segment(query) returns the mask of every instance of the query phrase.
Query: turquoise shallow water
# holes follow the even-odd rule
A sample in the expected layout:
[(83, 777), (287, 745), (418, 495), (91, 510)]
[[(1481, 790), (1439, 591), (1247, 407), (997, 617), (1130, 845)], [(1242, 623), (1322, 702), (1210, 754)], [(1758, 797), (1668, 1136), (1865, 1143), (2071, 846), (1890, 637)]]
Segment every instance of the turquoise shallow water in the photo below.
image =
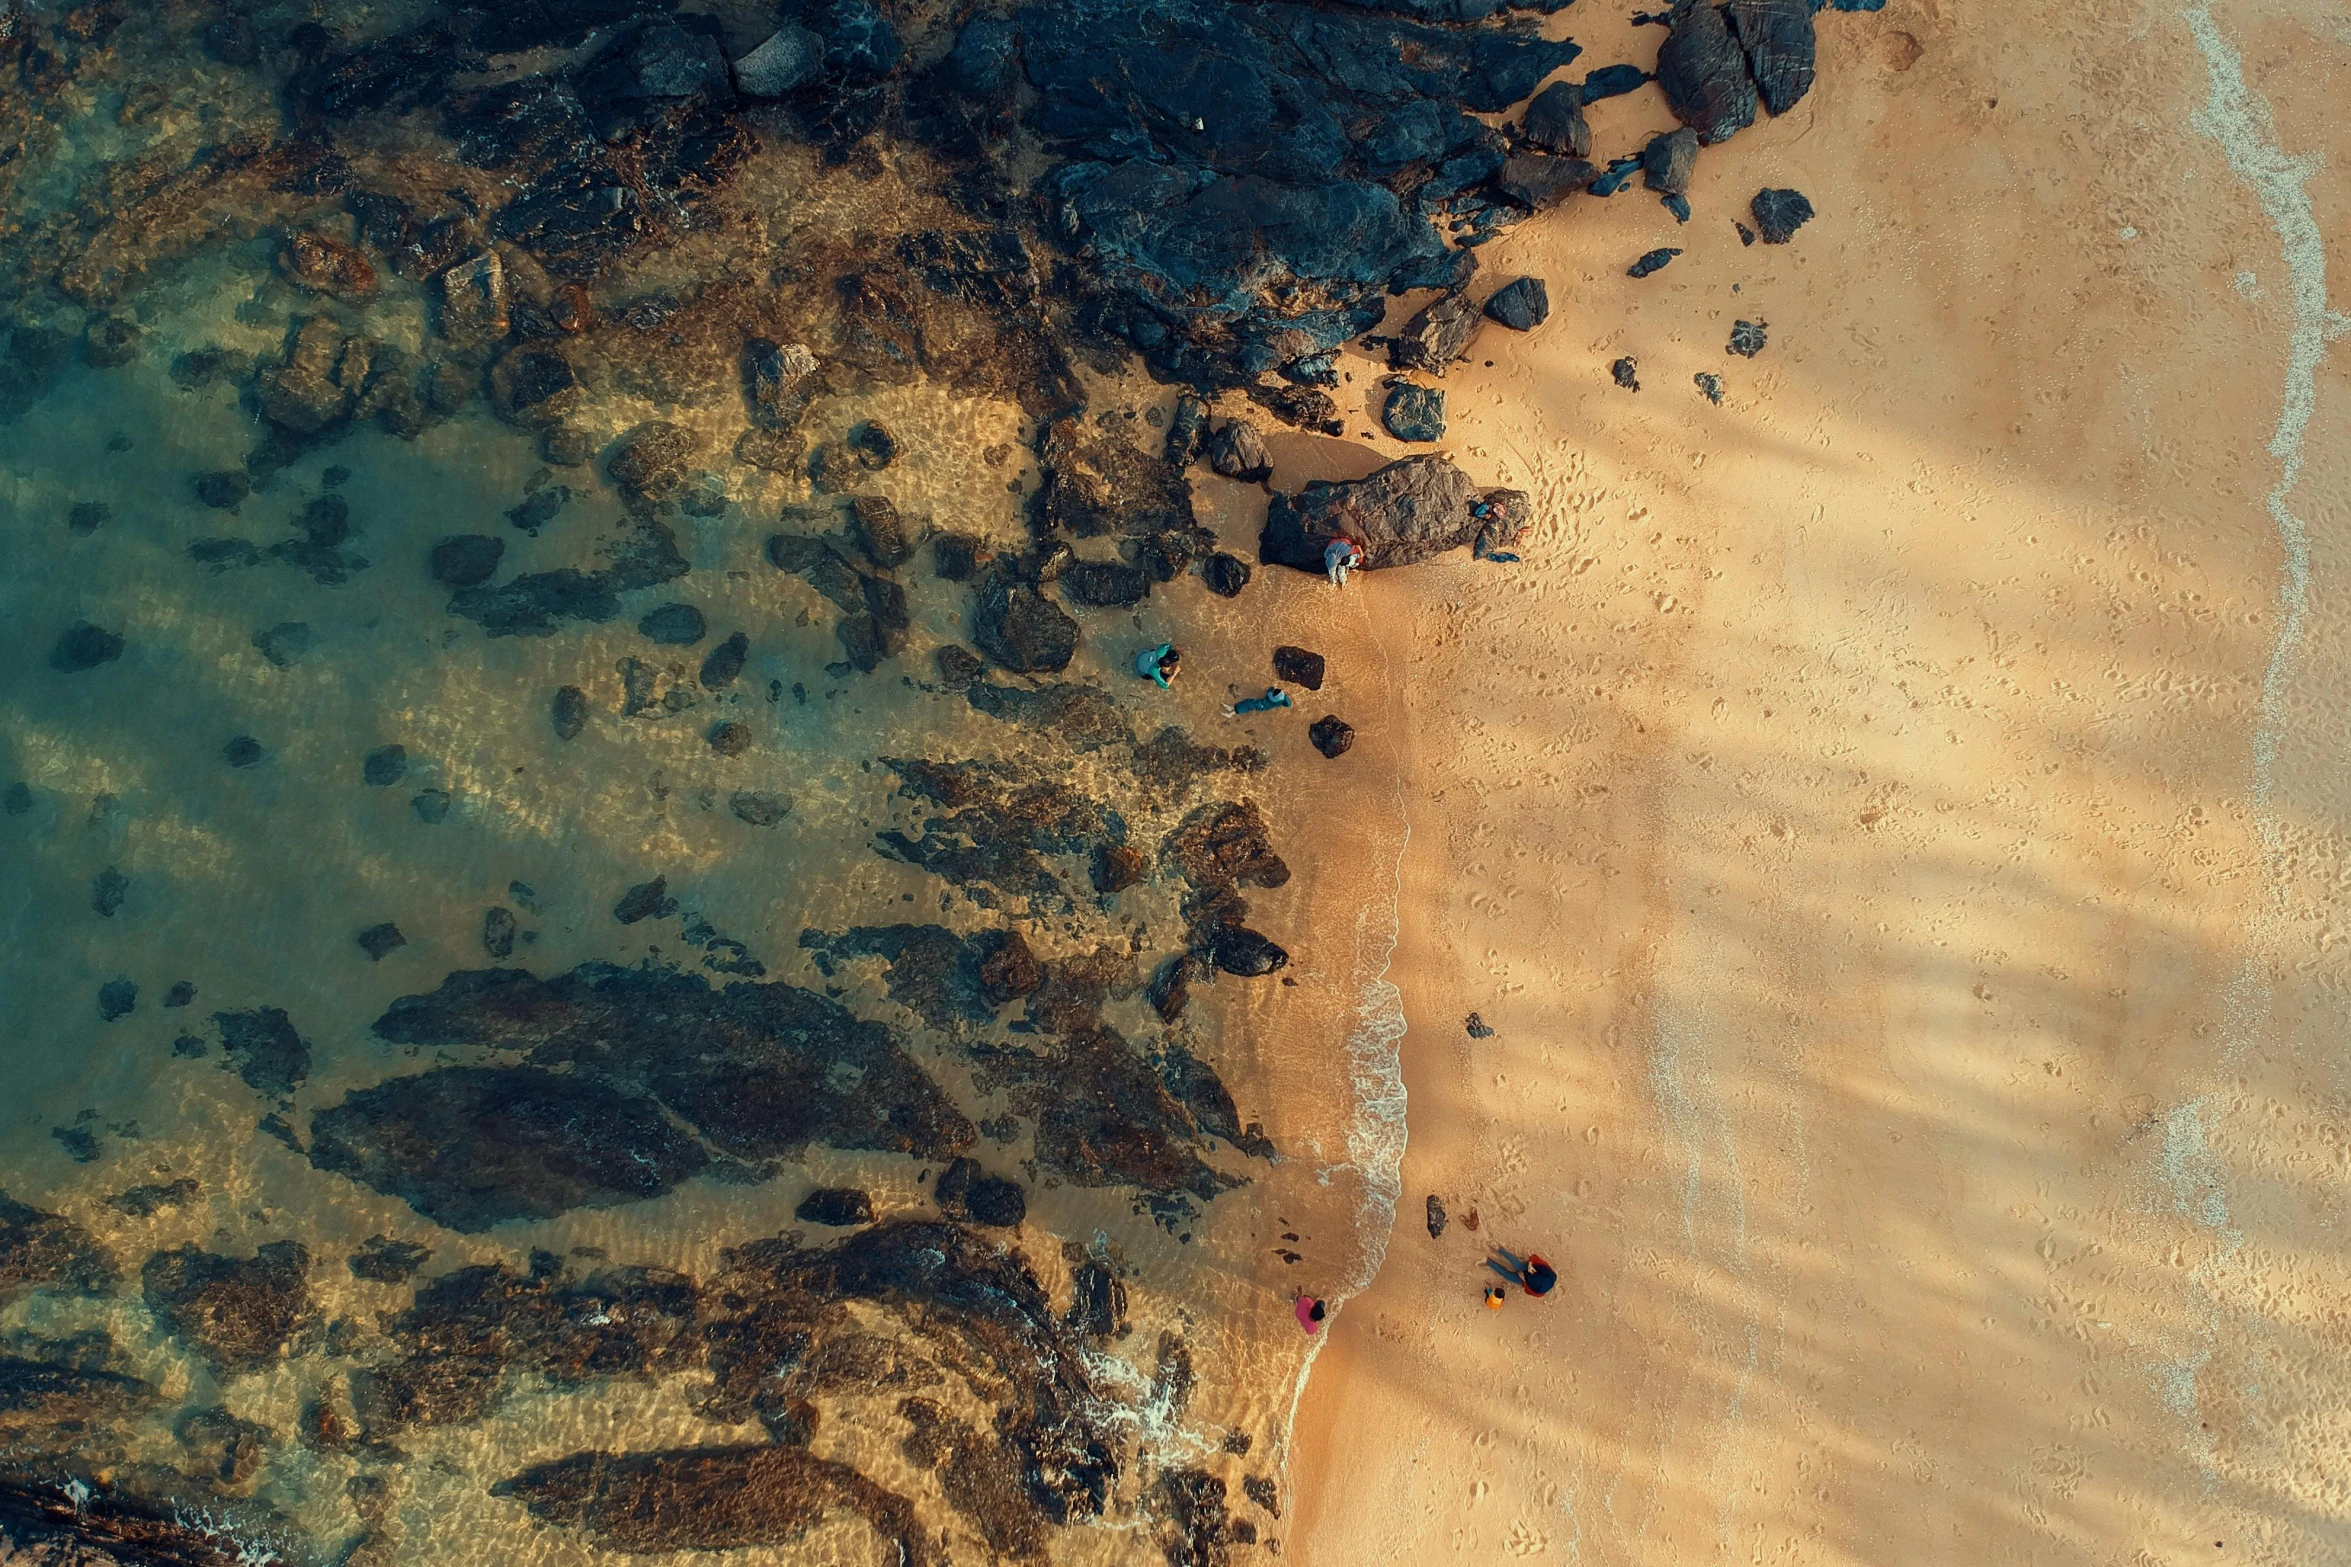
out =
[[(692, 375), (711, 292), (682, 270), (597, 294), (603, 324), (567, 343), (585, 383), (565, 421), (586, 460), (550, 462), (543, 429), (496, 416), (486, 356), (454, 354), (438, 294), (381, 255), (372, 298), (331, 300), (287, 276), (287, 226), (260, 213), (181, 210), (139, 279), (93, 292), (22, 283), (14, 300), (0, 508), (0, 1086), (0, 1184), (16, 1204), (0, 1236), (0, 1479), (17, 1505), (79, 1494), (268, 1561), (579, 1561), (686, 1545), (790, 1562), (982, 1559), (1131, 1560), (1229, 1507), (1231, 1538), (1275, 1538), (1285, 1426), (1305, 1347), (1288, 1307), (1296, 1289), (1340, 1296), (1367, 1278), (1392, 1205), (1398, 1106), (1358, 1114), (1389, 1073), (1395, 854), (1376, 734), (1342, 774), (1305, 745), (1312, 707), (1235, 724), (1221, 706), (1265, 684), (1270, 645), (1317, 631), (1333, 671), (1322, 697), (1363, 719), (1392, 699), (1365, 632), (1310, 579), (1266, 579), (1230, 603), (1183, 575), (1133, 608), (1081, 609), (1078, 654), (1051, 678), (989, 670), (992, 712), (937, 657), (972, 640), (975, 589), (937, 574), (932, 535), (1008, 556), (1028, 547), (1041, 432), (1035, 412), (963, 381), (862, 374), (826, 316), (810, 320), (824, 373), (795, 435), (813, 448), (879, 422), (898, 451), (832, 488), (891, 500), (918, 542), (912, 560), (877, 573), (904, 597), (896, 651), (861, 673), (818, 573), (777, 570), (766, 540), (825, 531), (826, 487), (734, 456), (747, 422), (731, 338)], [(964, 1129), (926, 1146), (841, 1146), (837, 1125), (897, 1091), (838, 1057), (782, 1090), (732, 1076), (743, 1039), (687, 1017), (617, 1066), (608, 1051), (649, 1013), (591, 1021), (556, 1060), (537, 1015), (415, 1039), (378, 1025), (399, 1003), (487, 969), (680, 977), (690, 987), (790, 987), (882, 1034)], [(454, 1068), (615, 1085), (694, 1166), (685, 1178), (589, 1180), (552, 1211), (476, 1223), (399, 1175), (457, 1160), (491, 1207), (544, 1174), (544, 1143), (514, 1142), (508, 1076), (470, 1120), (428, 1104), (373, 1176), (320, 1155), (320, 1116)], [(208, 64), (158, 82), (169, 18), (126, 30), (61, 102), (14, 192), (65, 215), (126, 155), (186, 160), (262, 104)], [(1190, 1006), (1163, 1016), (1149, 981), (1192, 940), (1184, 825), (1248, 800), (1293, 874), (1246, 891), (1250, 920), (1290, 949), (1280, 977), (1193, 976)], [(405, 434), (353, 417), (299, 441), (273, 434), (260, 403), (305, 320), (460, 376), (463, 402)], [(566, 568), (594, 571), (649, 526), (671, 539), (684, 572), (541, 635), (489, 636), (428, 564), (449, 536), (498, 539), (495, 585)], [(725, 1492), (780, 1498), (720, 1528), (631, 1534), (605, 1469), (585, 1502), (534, 1466), (716, 1451)], [(1045, 988), (1000, 1002), (844, 932), (903, 924), (959, 953), (1019, 931)], [(1083, 436), (1155, 457), (1173, 398), (1161, 388), (1080, 372)], [(723, 1393), (747, 1298), (793, 1278), (774, 1407)], [(783, 149), (751, 188), (819, 253), (849, 208), (829, 175)], [(996, 1280), (978, 1296), (776, 1257), (844, 1256), (881, 1233)], [(1063, 1377), (1056, 1418), (1097, 1447), (1093, 1484), (1040, 1480), (1027, 1376)], [(664, 494), (629, 497), (610, 471), (627, 433), (657, 418), (685, 433)], [(1040, 789), (1116, 821), (962, 838), (956, 809), (1019, 811)], [(1246, 556), (1263, 493), (1193, 472), (1199, 521)], [(952, 1153), (1024, 1193), (1018, 1225), (987, 1224), (938, 1185)], [(470, 1367), (461, 1406), (387, 1414), (401, 1367)], [(823, 1103), (835, 1119), (756, 1148), (714, 1126)], [(1184, 642), (1188, 677), (1165, 695), (1124, 675), (1135, 647)], [(872, 1222), (841, 1229), (795, 1216), (817, 1187), (863, 1191)], [(910, 760), (982, 765), (972, 798), (920, 798)], [(639, 622), (675, 603), (700, 612), (701, 635), (665, 644)], [(1133, 885), (1097, 892), (1099, 851), (1116, 838), (1136, 849)], [(530, 1133), (585, 1159), (605, 1132), (578, 1117)], [(348, 203), (326, 203), (304, 231), (361, 244)], [(1356, 830), (1318, 854), (1292, 828), (1342, 812)], [(699, 1109), (663, 1074), (697, 1050)], [(1263, 750), (1251, 759), (1150, 749), (1152, 740)], [(733, 679), (705, 663), (735, 633), (746, 643)], [(564, 297), (517, 262), (516, 299)], [(497, 1285), (462, 1313), (447, 1304), (464, 1279)], [(580, 693), (576, 735), (553, 717), (563, 687)], [(792, 1451), (783, 1479), (741, 1454)], [(615, 913), (657, 876), (644, 919)]]

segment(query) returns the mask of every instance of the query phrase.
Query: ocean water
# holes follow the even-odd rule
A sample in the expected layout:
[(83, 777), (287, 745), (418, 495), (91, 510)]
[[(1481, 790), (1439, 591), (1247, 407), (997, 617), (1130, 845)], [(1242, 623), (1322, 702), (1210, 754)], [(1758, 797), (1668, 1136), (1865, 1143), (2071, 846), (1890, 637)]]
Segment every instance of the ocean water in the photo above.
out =
[[(0, 1525), (294, 1562), (690, 1560), (1119, 1562), (1277, 1538), (1287, 1423), (1310, 1347), (1290, 1309), (1299, 1290), (1340, 1301), (1378, 1266), (1402, 1150), (1391, 949), (1401, 831), (1379, 728), (1395, 697), (1353, 600), (1265, 570), (1232, 601), (1185, 571), (1131, 608), (1080, 608), (1076, 657), (1052, 676), (940, 663), (973, 642), (977, 588), (939, 574), (941, 534), (1007, 560), (1031, 548), (1048, 412), (1084, 440), (1156, 458), (1174, 394), (1109, 367), (1075, 366), (1054, 409), (973, 364), (873, 373), (828, 281), (927, 217), (899, 172), (763, 144), (723, 224), (575, 297), (514, 261), (515, 316), (589, 304), (597, 324), (551, 338), (579, 369), (570, 454), (493, 408), (495, 346), (456, 352), (435, 289), (368, 242), (347, 193), (289, 194), (205, 160), (236, 135), (291, 141), (273, 97), (190, 41), (217, 14), (162, 8), (105, 30), (18, 126), (0, 496), (0, 1189)], [(1161, 1011), (1151, 981), (1202, 939), (1184, 828), (1248, 802), (1290, 874), (1239, 893), (1289, 965), (1255, 980), (1193, 966), (1188, 1007)], [(404, 433), (352, 410), (295, 439), (263, 416), (268, 381), (314, 319), (456, 389)], [(495, 635), (430, 564), (450, 537), (498, 541), (490, 592), (536, 573), (601, 570), (659, 536), (683, 570), (529, 634)], [(831, 466), (742, 461), (741, 320), (761, 313), (799, 327), (819, 367), (791, 437)], [(1329, 656), (1326, 689), (1287, 713), (1231, 720), (1285, 640)], [(356, 246), (379, 276), (372, 296), (331, 298), (288, 275), (293, 232)], [(904, 629), (865, 671), (842, 638), (841, 575), (902, 595)], [(1250, 559), (1264, 493), (1189, 470), (1198, 523)], [(423, 135), (352, 176), (421, 199), (458, 169)], [(887, 498), (916, 547), (877, 568), (843, 529), (847, 497)], [(628, 495), (610, 465), (649, 420), (683, 431), (655, 492)], [(979, 956), (1010, 930), (1038, 960), (1027, 995), (996, 1003), (974, 988)], [(940, 1193), (953, 1158), (1021, 1192), (1017, 1224), (975, 1198)], [(1137, 649), (1180, 642), (1187, 672), (1164, 694), (1131, 674)], [(1350, 714), (1365, 741), (1333, 764), (1304, 739), (1321, 712)], [(861, 1191), (867, 1211), (839, 1226), (798, 1217), (817, 1188)], [(888, 464), (842, 463), (853, 430), (890, 431)], [(1100, 854), (1124, 842), (1133, 885), (1096, 891)], [(415, 25), (413, 7), (336, 19), (351, 33)], [(813, 543), (813, 569), (774, 565), (776, 534)], [(67, 37), (68, 15), (10, 11), (18, 26)]]

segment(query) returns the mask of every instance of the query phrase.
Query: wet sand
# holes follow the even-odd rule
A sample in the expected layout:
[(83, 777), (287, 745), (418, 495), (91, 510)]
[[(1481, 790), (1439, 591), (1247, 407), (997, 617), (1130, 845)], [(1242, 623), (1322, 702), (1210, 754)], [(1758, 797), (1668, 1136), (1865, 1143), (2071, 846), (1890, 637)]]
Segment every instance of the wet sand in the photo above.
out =
[[(1637, 193), (1524, 227), (1486, 251), (1482, 280), (1545, 275), (1556, 314), (1528, 339), (1490, 327), (1447, 381), (1454, 451), (1482, 477), (1534, 490), (1543, 517), (1519, 567), (1455, 560), (1358, 584), (1404, 689), (1405, 912), (1393, 978), (1404, 994), (1410, 1145), (1386, 1269), (1339, 1313), (1304, 1399), (1292, 1454), (1288, 1555), (1332, 1565), (1511, 1556), (1591, 1562), (2329, 1561), (2351, 1549), (2338, 1483), (2349, 1335), (2342, 1326), (2344, 818), (2342, 540), (2351, 473), (2341, 353), (2328, 358), (2323, 244), (2351, 215), (2340, 125), (2350, 33), (2309, 5), (1976, 11), (1896, 0), (1878, 17), (1821, 16), (1821, 83), (1797, 111), (1701, 156), (1686, 230)], [(1486, 1243), (1541, 1250), (1564, 1275), (1553, 1298), (1479, 1307)], [(1729, 226), (1761, 185), (1803, 189), (1821, 214), (1787, 246), (1742, 248)], [(1653, 93), (1594, 108), (1604, 148), (1666, 123)], [(1734, 320), (1768, 321), (1770, 345), (1753, 361), (1723, 351)], [(1688, 252), (1645, 282), (1622, 268), (1659, 243)], [(1636, 356), (1642, 391), (1610, 385), (1610, 361)], [(1615, 58), (1600, 17), (1578, 17), (1577, 36)], [(1422, 1223), (1431, 1192), (1453, 1215), (1439, 1240)], [(1728, 384), (1719, 409), (1692, 388), (1700, 370)]]

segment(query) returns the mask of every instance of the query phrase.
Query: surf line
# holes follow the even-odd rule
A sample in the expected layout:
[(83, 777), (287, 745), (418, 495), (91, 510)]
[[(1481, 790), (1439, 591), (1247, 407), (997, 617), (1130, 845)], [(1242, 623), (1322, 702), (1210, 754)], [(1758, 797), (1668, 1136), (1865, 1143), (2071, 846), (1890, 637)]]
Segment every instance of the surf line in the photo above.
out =
[[(2208, 0), (2198, 0), (2180, 12), (2206, 66), (2210, 93), (2190, 124), (2221, 147), (2236, 178), (2253, 194), (2278, 235), (2290, 288), (2291, 320), (2279, 416), (2268, 449), (2279, 471), (2264, 500), (2285, 557), (2278, 595), (2280, 617), (2263, 680), (2252, 746), (2252, 802), (2269, 885), (2268, 903), (2254, 917), (2243, 967), (2222, 1000), (2229, 1025), (2220, 1068), (2239, 1060), (2261, 1018), (2262, 974), (2278, 931), (2286, 893), (2283, 836), (2274, 813), (2275, 765), (2285, 730), (2284, 707), (2305, 631), (2310, 583), (2309, 533), (2289, 504), (2302, 472), (2304, 442), (2315, 403), (2315, 375), (2329, 341), (2351, 329), (2351, 320), (2329, 309), (2322, 235), (2305, 185), (2321, 165), (2314, 155), (2292, 156), (2279, 147), (2269, 106), (2244, 80), (2241, 57), (2218, 28)], [(2209, 1093), (2176, 1107), (2167, 1119), (2163, 1170), (2177, 1212), (2220, 1238), (2219, 1254), (2200, 1263), (2190, 1275), (2204, 1296), (2195, 1346), (2156, 1371), (2163, 1400), (2185, 1422), (2196, 1422), (2196, 1382), (2218, 1344), (2222, 1306), (2213, 1269), (2242, 1244), (2228, 1207), (2222, 1162), (2209, 1140), (2225, 1110)], [(2199, 1426), (2189, 1434), (2209, 1484), (2218, 1482), (2212, 1440)]]

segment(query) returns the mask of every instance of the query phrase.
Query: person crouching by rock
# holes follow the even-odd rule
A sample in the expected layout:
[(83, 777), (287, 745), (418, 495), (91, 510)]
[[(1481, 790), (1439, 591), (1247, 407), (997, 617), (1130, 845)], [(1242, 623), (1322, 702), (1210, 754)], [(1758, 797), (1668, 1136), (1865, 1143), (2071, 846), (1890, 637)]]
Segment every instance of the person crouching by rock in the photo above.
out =
[(1167, 689), (1180, 670), (1181, 653), (1173, 644), (1164, 644), (1145, 650), (1136, 656), (1134, 667), (1138, 676), (1152, 680), (1162, 689)]
[(1342, 535), (1334, 538), (1327, 544), (1324, 553), (1326, 572), (1333, 586), (1344, 588), (1348, 571), (1362, 563), (1362, 553), (1354, 541)]
[(1494, 1249), (1500, 1260), (1487, 1259), (1487, 1266), (1506, 1279), (1518, 1284), (1530, 1295), (1539, 1297), (1548, 1294), (1556, 1285), (1558, 1277), (1556, 1271), (1538, 1255), (1531, 1253), (1523, 1260), (1498, 1245)]

